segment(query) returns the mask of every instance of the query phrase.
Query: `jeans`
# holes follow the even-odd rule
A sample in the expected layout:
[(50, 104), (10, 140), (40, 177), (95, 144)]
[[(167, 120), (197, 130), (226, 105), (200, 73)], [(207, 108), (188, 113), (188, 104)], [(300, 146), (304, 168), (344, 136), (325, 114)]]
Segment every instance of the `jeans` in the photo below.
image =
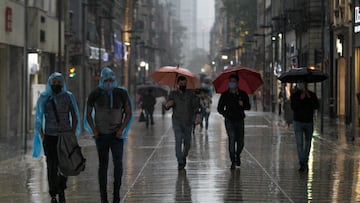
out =
[(240, 159), (240, 155), (244, 147), (244, 120), (234, 121), (230, 121), (229, 119), (225, 119), (225, 127), (227, 132), (228, 138), (228, 145), (230, 158), (231, 162), (234, 162)]
[(301, 165), (307, 164), (310, 151), (311, 147), (311, 143), (313, 131), (313, 124), (312, 122), (306, 123), (297, 121), (293, 121), (294, 130), (295, 134), (299, 163)]
[(207, 131), (209, 123), (209, 119), (210, 113), (206, 112), (202, 112), (201, 116), (201, 120), (200, 127), (203, 128), (203, 121), (205, 121), (205, 128)]
[(53, 197), (57, 195), (55, 194), (63, 193), (66, 188), (67, 177), (61, 175), (58, 171), (58, 166), (59, 164), (58, 159), (57, 148), (58, 136), (49, 136), (45, 135), (43, 143), (44, 152), (46, 157), (47, 169), (48, 178), (49, 190), (49, 194)]
[(191, 143), (191, 138), (192, 124), (186, 124), (174, 121), (173, 120), (172, 124), (175, 136), (175, 148), (177, 160), (179, 164), (184, 164), (186, 158), (190, 149)]
[(99, 134), (99, 136), (96, 140), (96, 145), (98, 153), (99, 160), (99, 164), (98, 175), (100, 189), (101, 199), (106, 201), (107, 197), (107, 175), (109, 156), (109, 149), (111, 149), (113, 159), (114, 171), (114, 190), (113, 192), (114, 198), (119, 199), (120, 194), (121, 180), (122, 175), (123, 171), (122, 161), (123, 151), (123, 140), (116, 137), (116, 132), (111, 134)]

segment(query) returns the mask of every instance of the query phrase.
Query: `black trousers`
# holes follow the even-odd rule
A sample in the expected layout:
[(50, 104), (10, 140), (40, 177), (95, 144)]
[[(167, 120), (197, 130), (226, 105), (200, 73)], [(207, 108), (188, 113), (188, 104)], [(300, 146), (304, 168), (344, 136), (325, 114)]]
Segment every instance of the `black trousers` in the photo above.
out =
[(48, 180), (49, 188), (49, 193), (52, 197), (57, 195), (56, 194), (62, 193), (66, 188), (67, 177), (63, 176), (59, 173), (58, 166), (58, 160), (57, 147), (58, 137), (56, 136), (47, 136), (45, 135), (43, 143), (44, 152), (46, 157), (47, 167)]

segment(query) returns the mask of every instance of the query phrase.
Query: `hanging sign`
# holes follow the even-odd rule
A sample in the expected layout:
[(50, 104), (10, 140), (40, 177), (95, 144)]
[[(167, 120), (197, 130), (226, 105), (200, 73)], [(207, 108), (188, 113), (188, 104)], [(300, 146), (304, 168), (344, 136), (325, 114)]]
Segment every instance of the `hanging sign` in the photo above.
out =
[(8, 32), (12, 32), (12, 9), (10, 7), (6, 7), (5, 10), (5, 31)]

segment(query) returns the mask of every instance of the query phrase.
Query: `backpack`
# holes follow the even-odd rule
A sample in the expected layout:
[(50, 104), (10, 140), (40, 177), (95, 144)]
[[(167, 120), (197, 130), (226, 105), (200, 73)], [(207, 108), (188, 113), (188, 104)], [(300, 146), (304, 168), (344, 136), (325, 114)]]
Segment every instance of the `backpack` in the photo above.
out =
[(77, 176), (82, 170), (84, 172), (86, 159), (84, 158), (82, 153), (81, 148), (78, 143), (76, 135), (72, 132), (67, 132), (69, 133), (63, 133), (59, 135), (58, 140), (57, 147), (59, 166), (59, 172), (65, 176)]
[[(58, 160), (59, 164), (58, 165), (59, 171), (62, 175), (67, 176), (77, 176), (82, 170), (84, 172), (86, 159), (84, 157), (82, 153), (81, 148), (78, 143), (76, 135), (71, 131), (70, 132), (60, 133), (58, 136), (57, 148)], [(52, 98), (51, 101), (52, 105), (55, 115), (57, 123), (58, 121), (59, 123), (59, 117), (54, 100)]]

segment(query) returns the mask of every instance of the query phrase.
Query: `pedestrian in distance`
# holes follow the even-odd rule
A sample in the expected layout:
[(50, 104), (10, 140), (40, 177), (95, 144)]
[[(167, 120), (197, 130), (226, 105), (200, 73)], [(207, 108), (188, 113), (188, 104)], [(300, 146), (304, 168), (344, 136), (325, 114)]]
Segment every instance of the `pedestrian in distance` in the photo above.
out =
[(145, 111), (146, 123), (146, 127), (149, 127), (149, 121), (151, 125), (154, 125), (153, 114), (155, 107), (156, 102), (156, 98), (154, 97), (151, 89), (149, 89), (147, 93), (148, 94), (143, 95), (142, 98), (142, 104), (141, 106), (144, 111)]
[(204, 91), (200, 91), (200, 98), (201, 116), (200, 129), (202, 130), (204, 126), (204, 122), (205, 124), (205, 128), (206, 132), (208, 130), (209, 122), (209, 118), (211, 110), (211, 106), (212, 102), (211, 98), (208, 93)]
[(297, 149), (297, 153), (300, 166), (299, 171), (302, 172), (306, 172), (308, 169), (308, 159), (311, 147), (312, 136), (314, 128), (313, 123), (313, 119), (314, 111), (319, 108), (319, 102), (317, 97), (315, 93), (307, 89), (307, 83), (303, 82), (297, 84), (295, 92), (292, 93), (290, 97), (291, 104), (291, 108), (293, 111), (293, 125), (296, 141)]
[[(123, 166), (122, 162), (124, 141), (127, 132), (132, 122), (132, 116), (131, 101), (126, 90), (117, 86), (117, 81), (114, 73), (109, 67), (104, 67), (101, 72), (99, 84), (97, 88), (90, 93), (87, 103), (85, 125), (87, 130), (92, 133), (95, 140), (99, 161), (98, 175), (101, 201), (103, 203), (108, 203), (107, 188), (107, 176), (109, 157), (109, 150), (111, 150), (113, 160), (114, 170), (113, 197), (113, 202), (116, 203), (120, 202), (120, 193), (121, 181), (123, 170)], [(94, 118), (92, 115), (94, 110)]]
[(231, 163), (231, 169), (235, 169), (235, 167), (241, 165), (241, 158), (240, 156), (244, 146), (244, 121), (245, 115), (244, 110), (250, 110), (251, 106), (248, 96), (246, 92), (238, 88), (239, 77), (235, 74), (231, 74), (229, 77), (229, 86), (228, 90), (222, 93), (219, 99), (217, 109), (220, 114), (225, 118), (225, 126), (228, 137), (228, 147)]
[(183, 76), (179, 76), (177, 79), (177, 83), (178, 89), (171, 92), (165, 105), (165, 109), (168, 110), (171, 108), (173, 109), (172, 120), (172, 125), (175, 136), (175, 149), (178, 165), (178, 169), (181, 170), (186, 166), (187, 157), (190, 149), (191, 144), (191, 140), (192, 126), (194, 122), (199, 124), (200, 120), (199, 101), (196, 97), (193, 91), (187, 89), (187, 79)]
[(54, 71), (49, 77), (46, 86), (45, 91), (41, 93), (37, 101), (36, 110), (34, 132), (34, 136), (33, 157), (40, 157), (43, 151), (46, 157), (48, 181), (49, 187), (49, 193), (51, 197), (51, 203), (58, 203), (56, 202), (64, 203), (66, 202), (65, 193), (67, 177), (58, 171), (59, 162), (58, 159), (57, 145), (59, 136), (72, 131), (74, 133), (78, 136), (81, 131), (79, 110), (75, 98), (71, 92), (67, 91), (65, 80), (62, 74)]

